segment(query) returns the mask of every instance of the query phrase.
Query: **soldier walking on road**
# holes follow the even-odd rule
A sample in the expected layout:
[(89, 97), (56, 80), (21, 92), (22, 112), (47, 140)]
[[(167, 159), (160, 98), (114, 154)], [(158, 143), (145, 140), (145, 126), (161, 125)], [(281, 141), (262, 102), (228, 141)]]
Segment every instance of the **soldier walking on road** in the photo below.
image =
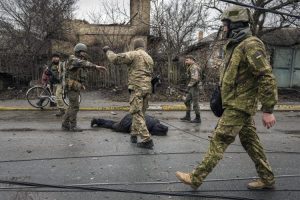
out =
[[(152, 59), (145, 50), (145, 42), (141, 39), (136, 39), (134, 42), (134, 51), (130, 51), (125, 53), (116, 54), (107, 46), (102, 49), (106, 54), (110, 62), (117, 65), (126, 64), (128, 67), (128, 87), (130, 94), (130, 112), (132, 115), (131, 140), (132, 143), (137, 143), (137, 147), (152, 149), (154, 145), (146, 125), (145, 120), (145, 113), (148, 106), (148, 102), (150, 95), (152, 91), (151, 81), (153, 73), (153, 65), (154, 63)], [(141, 142), (137, 142), (137, 138), (138, 134), (142, 140)]]
[(64, 116), (63, 115), (62, 129), (68, 131), (79, 132), (83, 131), (77, 127), (77, 114), (79, 110), (79, 100), (80, 90), (85, 88), (84, 84), (86, 84), (86, 69), (93, 69), (106, 70), (106, 68), (102, 66), (99, 66), (90, 62), (86, 60), (87, 56), (87, 46), (79, 42), (74, 48), (75, 55), (71, 55), (68, 60), (66, 66), (66, 73), (65, 77), (66, 81), (66, 93), (69, 100), (69, 105), (66, 112)]
[[(200, 113), (199, 98), (199, 90), (200, 72), (200, 68), (198, 64), (196, 63), (196, 59), (191, 55), (187, 55), (185, 58), (185, 62), (187, 69), (187, 78), (188, 82), (187, 93), (184, 103), (185, 103), (187, 109), (185, 117), (181, 118), (181, 120), (185, 121), (191, 121), (191, 122), (192, 123), (201, 123)], [(194, 120), (191, 120), (191, 106), (193, 103), (193, 108), (195, 112), (196, 116)]]
[(176, 172), (176, 175), (179, 180), (195, 189), (199, 187), (207, 176), (222, 158), (227, 147), (233, 142), (238, 134), (242, 145), (255, 164), (256, 170), (260, 178), (248, 184), (248, 189), (260, 189), (273, 188), (275, 183), (274, 175), (265, 154), (261, 143), (257, 134), (253, 118), (256, 112), (258, 99), (262, 105), (262, 120), (265, 127), (270, 128), (275, 125), (276, 120), (273, 114), (274, 107), (277, 102), (277, 88), (275, 79), (270, 65), (266, 57), (266, 51), (263, 42), (256, 37), (252, 36), (249, 26), (252, 18), (250, 10), (236, 6), (229, 8), (223, 13), (222, 20), (224, 28), (224, 33), (229, 40), (225, 48), (225, 60), (220, 79), (221, 94), (224, 111), (213, 134), (208, 151), (201, 163), (190, 173)]

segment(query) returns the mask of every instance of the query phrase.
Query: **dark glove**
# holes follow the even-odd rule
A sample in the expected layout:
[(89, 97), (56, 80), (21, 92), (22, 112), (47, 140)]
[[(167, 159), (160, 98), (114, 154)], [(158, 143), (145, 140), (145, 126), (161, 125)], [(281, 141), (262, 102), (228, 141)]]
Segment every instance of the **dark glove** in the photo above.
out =
[(108, 46), (104, 46), (103, 49), (102, 49), (105, 54), (106, 54), (106, 52), (110, 50), (110, 47)]

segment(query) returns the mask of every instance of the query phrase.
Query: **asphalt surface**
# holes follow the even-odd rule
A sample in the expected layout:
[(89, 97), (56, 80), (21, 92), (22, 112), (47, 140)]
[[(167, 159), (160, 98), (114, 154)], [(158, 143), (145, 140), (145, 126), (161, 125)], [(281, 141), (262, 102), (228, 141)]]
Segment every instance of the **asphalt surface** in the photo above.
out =
[[(126, 134), (117, 133), (107, 129), (90, 127), (90, 120), (94, 117), (98, 117), (118, 120), (124, 116), (126, 112), (101, 112), (83, 111), (79, 113), (79, 126), (86, 130), (81, 133), (72, 133), (60, 131), (60, 120), (54, 116), (55, 111), (0, 111), (0, 180), (24, 181), (48, 184), (71, 185), (75, 184), (94, 185), (98, 187), (147, 191), (163, 191), (167, 192), (184, 191), (190, 194), (204, 194), (270, 200), (295, 200), (300, 199), (300, 127), (299, 122), (300, 112), (275, 112), (278, 124), (272, 129), (268, 130), (262, 127), (260, 112), (255, 118), (259, 135), (267, 152), (267, 156), (273, 168), (275, 175), (280, 177), (276, 179), (276, 189), (271, 191), (248, 191), (246, 187), (249, 177), (256, 177), (254, 165), (241, 146), (238, 137), (233, 145), (228, 148), (224, 158), (207, 178), (206, 182), (195, 192), (191, 192), (190, 188), (178, 182), (175, 176), (176, 171), (191, 171), (203, 157), (207, 149), (209, 137), (218, 120), (209, 112), (203, 110), (202, 115), (203, 124), (199, 125), (182, 122), (178, 120), (185, 112), (148, 112), (169, 126), (168, 136), (153, 137), (155, 145), (154, 150), (143, 150), (129, 143), (130, 136)], [(51, 188), (38, 188), (17, 189), (14, 185), (0, 184), (0, 200), (79, 200), (110, 199), (114, 200), (125, 199), (139, 200), (170, 199), (208, 199), (206, 198), (178, 197), (136, 194), (131, 194), (112, 192), (96, 192), (72, 190), (59, 190)], [(299, 175), (294, 177), (286, 177), (286, 175)], [(243, 179), (241, 180), (226, 180), (228, 179)], [(8, 187), (13, 189), (3, 189)]]

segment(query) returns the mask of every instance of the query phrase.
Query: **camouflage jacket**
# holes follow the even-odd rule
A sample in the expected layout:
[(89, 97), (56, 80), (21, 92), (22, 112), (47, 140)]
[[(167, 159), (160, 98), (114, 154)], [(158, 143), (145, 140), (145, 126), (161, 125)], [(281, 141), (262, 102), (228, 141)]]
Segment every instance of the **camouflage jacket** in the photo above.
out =
[(272, 113), (278, 98), (277, 95), (277, 88), (275, 79), (272, 73), (272, 69), (266, 57), (266, 51), (263, 42), (256, 37), (250, 36), (235, 45), (229, 42), (225, 47), (225, 60), (222, 72), (220, 78), (221, 92), (223, 107), (226, 108), (230, 108), (243, 111), (251, 115), (254, 115), (257, 109), (257, 104), (259, 100), (262, 105), (262, 111)]
[(194, 64), (193, 64), (189, 66), (188, 66), (186, 74), (187, 74), (188, 82), (188, 87), (198, 86), (200, 79), (200, 68), (196, 63)]
[(138, 49), (124, 53), (116, 54), (112, 51), (107, 51), (107, 56), (110, 62), (117, 65), (126, 64), (128, 67), (128, 89), (134, 90), (138, 89), (147, 92), (151, 93), (152, 90), (151, 81), (153, 74), (153, 67), (154, 63), (151, 57), (142, 48), (138, 48)]
[(56, 84), (60, 84), (62, 80), (63, 67), (63, 63), (61, 62), (60, 61), (58, 65), (51, 63), (51, 66), (50, 64), (49, 69), (51, 73), (51, 83)]
[(91, 69), (96, 68), (96, 65), (86, 60), (81, 59), (73, 55), (71, 55), (68, 60), (66, 64), (66, 73), (65, 75), (66, 81), (71, 80), (76, 81), (82, 84), (86, 84), (86, 80), (87, 76), (86, 69), (90, 68)]

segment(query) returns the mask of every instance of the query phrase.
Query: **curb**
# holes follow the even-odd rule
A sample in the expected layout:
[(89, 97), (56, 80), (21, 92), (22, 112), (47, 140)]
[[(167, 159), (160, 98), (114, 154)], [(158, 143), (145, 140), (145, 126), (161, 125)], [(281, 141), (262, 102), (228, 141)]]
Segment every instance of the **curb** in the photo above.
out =
[[(186, 111), (186, 109), (185, 105), (181, 104), (177, 104), (173, 105), (150, 105), (148, 110), (151, 111)], [(107, 106), (103, 107), (83, 107), (79, 109), (82, 111), (129, 111), (129, 106)], [(280, 105), (276, 105), (274, 110), (277, 111), (300, 111), (300, 104), (298, 105), (278, 104)], [(0, 106), (0, 111), (38, 111), (41, 109), (30, 107), (6, 107)], [(209, 105), (200, 105), (201, 110), (205, 111), (209, 111), (210, 109)], [(49, 111), (54, 110), (56, 109), (46, 108), (45, 107), (44, 111)]]

